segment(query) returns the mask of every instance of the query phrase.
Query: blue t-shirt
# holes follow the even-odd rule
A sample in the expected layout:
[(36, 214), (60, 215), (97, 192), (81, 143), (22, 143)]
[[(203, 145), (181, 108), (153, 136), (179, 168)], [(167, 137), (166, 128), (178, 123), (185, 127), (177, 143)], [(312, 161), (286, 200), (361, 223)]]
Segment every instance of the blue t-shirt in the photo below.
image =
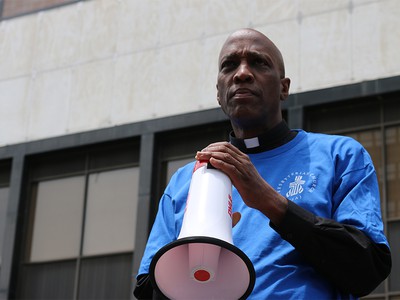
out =
[[(384, 232), (381, 217), (379, 191), (374, 167), (366, 150), (356, 141), (347, 137), (310, 133), (300, 130), (295, 138), (287, 144), (272, 150), (248, 155), (262, 177), (283, 196), (316, 215), (354, 226), (363, 232), (375, 242), (388, 245)], [(343, 295), (329, 282), (314, 270), (301, 256), (290, 243), (282, 239), (280, 235), (269, 226), (269, 219), (259, 211), (246, 206), (235, 188), (233, 188), (233, 212), (239, 211), (242, 216), (240, 221), (233, 229), (233, 243), (245, 253), (253, 263), (256, 273), (256, 282), (249, 299), (347, 299), (355, 298), (350, 295)], [(193, 162), (178, 170), (173, 176), (160, 201), (159, 210), (148, 241), (138, 274), (148, 273), (152, 257), (163, 246), (177, 239), (180, 231), (194, 163)]]

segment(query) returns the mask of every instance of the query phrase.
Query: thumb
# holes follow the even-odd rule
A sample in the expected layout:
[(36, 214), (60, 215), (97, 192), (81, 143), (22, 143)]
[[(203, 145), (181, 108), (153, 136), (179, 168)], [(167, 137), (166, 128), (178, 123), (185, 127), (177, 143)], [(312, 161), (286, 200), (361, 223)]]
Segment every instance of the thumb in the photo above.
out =
[(238, 212), (234, 212), (232, 215), (232, 227), (233, 227), (239, 222), (241, 218), (241, 214)]

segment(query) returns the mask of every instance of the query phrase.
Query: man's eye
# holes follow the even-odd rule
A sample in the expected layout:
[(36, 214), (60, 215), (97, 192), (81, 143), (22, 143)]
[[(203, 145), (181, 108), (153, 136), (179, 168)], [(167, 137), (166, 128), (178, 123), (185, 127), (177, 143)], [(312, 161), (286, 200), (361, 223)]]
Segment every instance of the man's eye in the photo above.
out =
[(267, 60), (260, 58), (259, 58), (255, 60), (254, 63), (259, 66), (269, 66), (269, 64)]
[(235, 67), (236, 65), (237, 64), (233, 61), (224, 61), (221, 65), (221, 70), (224, 69), (230, 69)]

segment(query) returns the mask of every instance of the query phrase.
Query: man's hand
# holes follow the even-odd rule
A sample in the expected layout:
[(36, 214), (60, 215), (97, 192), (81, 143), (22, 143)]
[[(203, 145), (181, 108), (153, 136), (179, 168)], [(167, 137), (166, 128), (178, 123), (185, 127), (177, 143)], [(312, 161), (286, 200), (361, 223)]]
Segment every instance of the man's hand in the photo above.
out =
[(286, 212), (288, 200), (273, 189), (260, 175), (250, 160), (248, 156), (232, 145), (227, 142), (218, 142), (209, 145), (201, 151), (197, 152), (196, 159), (203, 161), (209, 161), (215, 168), (220, 170), (227, 174), (238, 191), (246, 205), (260, 211), (264, 214), (275, 224), (279, 224)]
[(241, 214), (238, 212), (233, 212), (232, 217), (232, 227), (233, 227), (239, 222), (241, 218)]

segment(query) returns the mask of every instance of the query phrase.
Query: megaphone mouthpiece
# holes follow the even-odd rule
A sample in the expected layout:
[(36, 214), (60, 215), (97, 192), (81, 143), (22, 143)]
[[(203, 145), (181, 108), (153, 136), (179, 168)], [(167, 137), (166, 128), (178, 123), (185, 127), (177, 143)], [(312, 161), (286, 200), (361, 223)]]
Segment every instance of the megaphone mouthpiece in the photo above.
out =
[[(222, 240), (206, 237), (193, 236), (176, 240), (160, 249), (156, 254), (153, 259), (150, 266), (150, 279), (154, 288), (162, 295), (170, 299), (182, 299), (186, 300), (191, 299), (229, 299), (234, 300), (241, 299), (245, 299), (249, 296), (253, 289), (255, 281), (255, 273), (254, 268), (249, 258), (238, 248), (233, 245)], [(201, 253), (204, 253), (206, 257), (203, 260)]]

